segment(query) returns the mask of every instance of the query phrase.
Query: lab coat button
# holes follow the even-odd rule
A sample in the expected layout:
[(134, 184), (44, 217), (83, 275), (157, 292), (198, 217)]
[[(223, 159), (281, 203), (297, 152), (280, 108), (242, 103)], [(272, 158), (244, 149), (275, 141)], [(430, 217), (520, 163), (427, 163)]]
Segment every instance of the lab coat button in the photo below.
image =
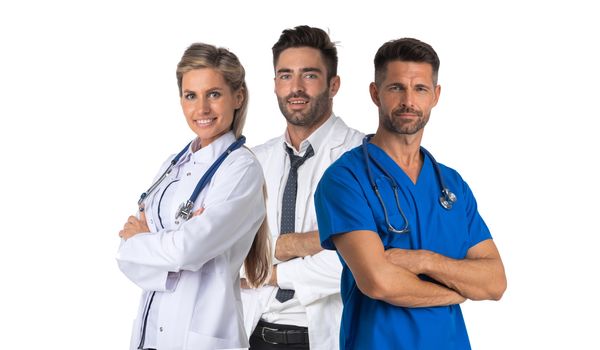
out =
[(179, 221), (175, 221), (175, 224), (179, 224)]
[(163, 327), (159, 327), (159, 331), (162, 332), (163, 332)]
[(191, 172), (189, 172), (185, 175), (190, 176), (191, 174)]

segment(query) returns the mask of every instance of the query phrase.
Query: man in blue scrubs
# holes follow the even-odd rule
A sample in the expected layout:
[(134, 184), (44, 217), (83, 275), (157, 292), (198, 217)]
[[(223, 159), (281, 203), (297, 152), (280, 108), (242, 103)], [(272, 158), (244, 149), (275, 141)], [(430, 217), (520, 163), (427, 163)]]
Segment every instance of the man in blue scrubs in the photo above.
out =
[[(370, 94), (379, 111), (379, 126), (376, 134), (363, 145), (346, 153), (327, 170), (320, 182), (315, 195), (315, 202), (322, 247), (337, 251), (343, 263), (341, 290), (344, 306), (340, 339), (340, 349), (462, 349), (471, 349), (459, 304), (466, 300), (499, 300), (506, 288), (506, 279), (501, 258), (487, 227), (477, 210), (477, 204), (469, 187), (455, 170), (438, 163), (419, 145), (432, 108), (437, 104), (441, 90), (437, 82), (439, 58), (431, 46), (416, 39), (405, 38), (388, 42), (381, 46), (375, 57), (375, 82), (370, 84)], [(457, 197), (441, 194), (444, 187)]]

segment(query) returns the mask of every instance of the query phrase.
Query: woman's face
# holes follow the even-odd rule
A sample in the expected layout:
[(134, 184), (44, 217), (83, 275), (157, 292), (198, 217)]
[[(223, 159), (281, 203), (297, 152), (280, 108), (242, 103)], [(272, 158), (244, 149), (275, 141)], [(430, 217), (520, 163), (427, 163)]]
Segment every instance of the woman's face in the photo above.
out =
[(241, 107), (244, 98), (241, 90), (233, 92), (225, 81), (221, 73), (217, 70), (210, 68), (203, 68), (189, 71), (182, 76), (182, 89), (181, 106), (187, 122), (192, 131), (200, 138), (201, 146), (205, 147), (222, 135), (231, 130), (235, 110)]

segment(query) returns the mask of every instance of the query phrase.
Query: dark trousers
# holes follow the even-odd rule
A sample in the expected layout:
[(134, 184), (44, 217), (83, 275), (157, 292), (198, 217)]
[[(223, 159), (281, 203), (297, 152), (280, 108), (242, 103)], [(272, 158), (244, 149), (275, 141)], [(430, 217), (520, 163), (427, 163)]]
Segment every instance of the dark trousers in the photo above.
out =
[(296, 349), (309, 350), (308, 337), (308, 330), (306, 327), (302, 327), (269, 323), (262, 320), (260, 320), (250, 338), (250, 350), (275, 350)]

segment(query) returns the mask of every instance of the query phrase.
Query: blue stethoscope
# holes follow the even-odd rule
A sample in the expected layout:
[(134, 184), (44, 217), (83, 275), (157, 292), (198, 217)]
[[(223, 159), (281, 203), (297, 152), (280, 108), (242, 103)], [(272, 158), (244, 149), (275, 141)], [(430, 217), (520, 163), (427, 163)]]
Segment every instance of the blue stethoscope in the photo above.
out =
[[(245, 143), (246, 139), (244, 136), (240, 136), (236, 141), (229, 146), (209, 168), (199, 181), (189, 199), (180, 205), (177, 211), (175, 219), (182, 218), (183, 220), (187, 220), (192, 217), (193, 213), (192, 210), (195, 202), (201, 191), (210, 181), (217, 170), (230, 153), (239, 148)], [(142, 205), (147, 196), (153, 192), (170, 173), (179, 160), (186, 152), (192, 143), (190, 142), (175, 156), (168, 167), (160, 177), (152, 184), (148, 190), (141, 194), (138, 205), (140, 211), (144, 211), (144, 207)]]
[[(390, 232), (403, 234), (410, 231), (408, 221), (399, 203), (398, 190), (398, 185), (394, 178), (390, 174), (375, 158), (370, 155), (367, 145), (374, 134), (366, 135), (362, 142), (362, 149), (364, 154), (368, 176), (372, 187), (382, 206), (387, 227)], [(396, 205), (404, 221), (404, 226), (402, 229), (398, 229), (392, 226), (389, 220), (388, 212), (377, 185), (374, 180), (370, 167), (369, 159), (383, 172), (385, 177), (391, 184), (394, 194)], [(447, 188), (443, 179), (439, 165), (433, 156), (424, 148), (420, 146), (420, 149), (431, 161), (435, 170), (441, 190), (441, 195), (439, 198), (439, 202), (444, 209), (448, 210), (452, 209), (453, 205), (457, 199), (456, 195)]]

